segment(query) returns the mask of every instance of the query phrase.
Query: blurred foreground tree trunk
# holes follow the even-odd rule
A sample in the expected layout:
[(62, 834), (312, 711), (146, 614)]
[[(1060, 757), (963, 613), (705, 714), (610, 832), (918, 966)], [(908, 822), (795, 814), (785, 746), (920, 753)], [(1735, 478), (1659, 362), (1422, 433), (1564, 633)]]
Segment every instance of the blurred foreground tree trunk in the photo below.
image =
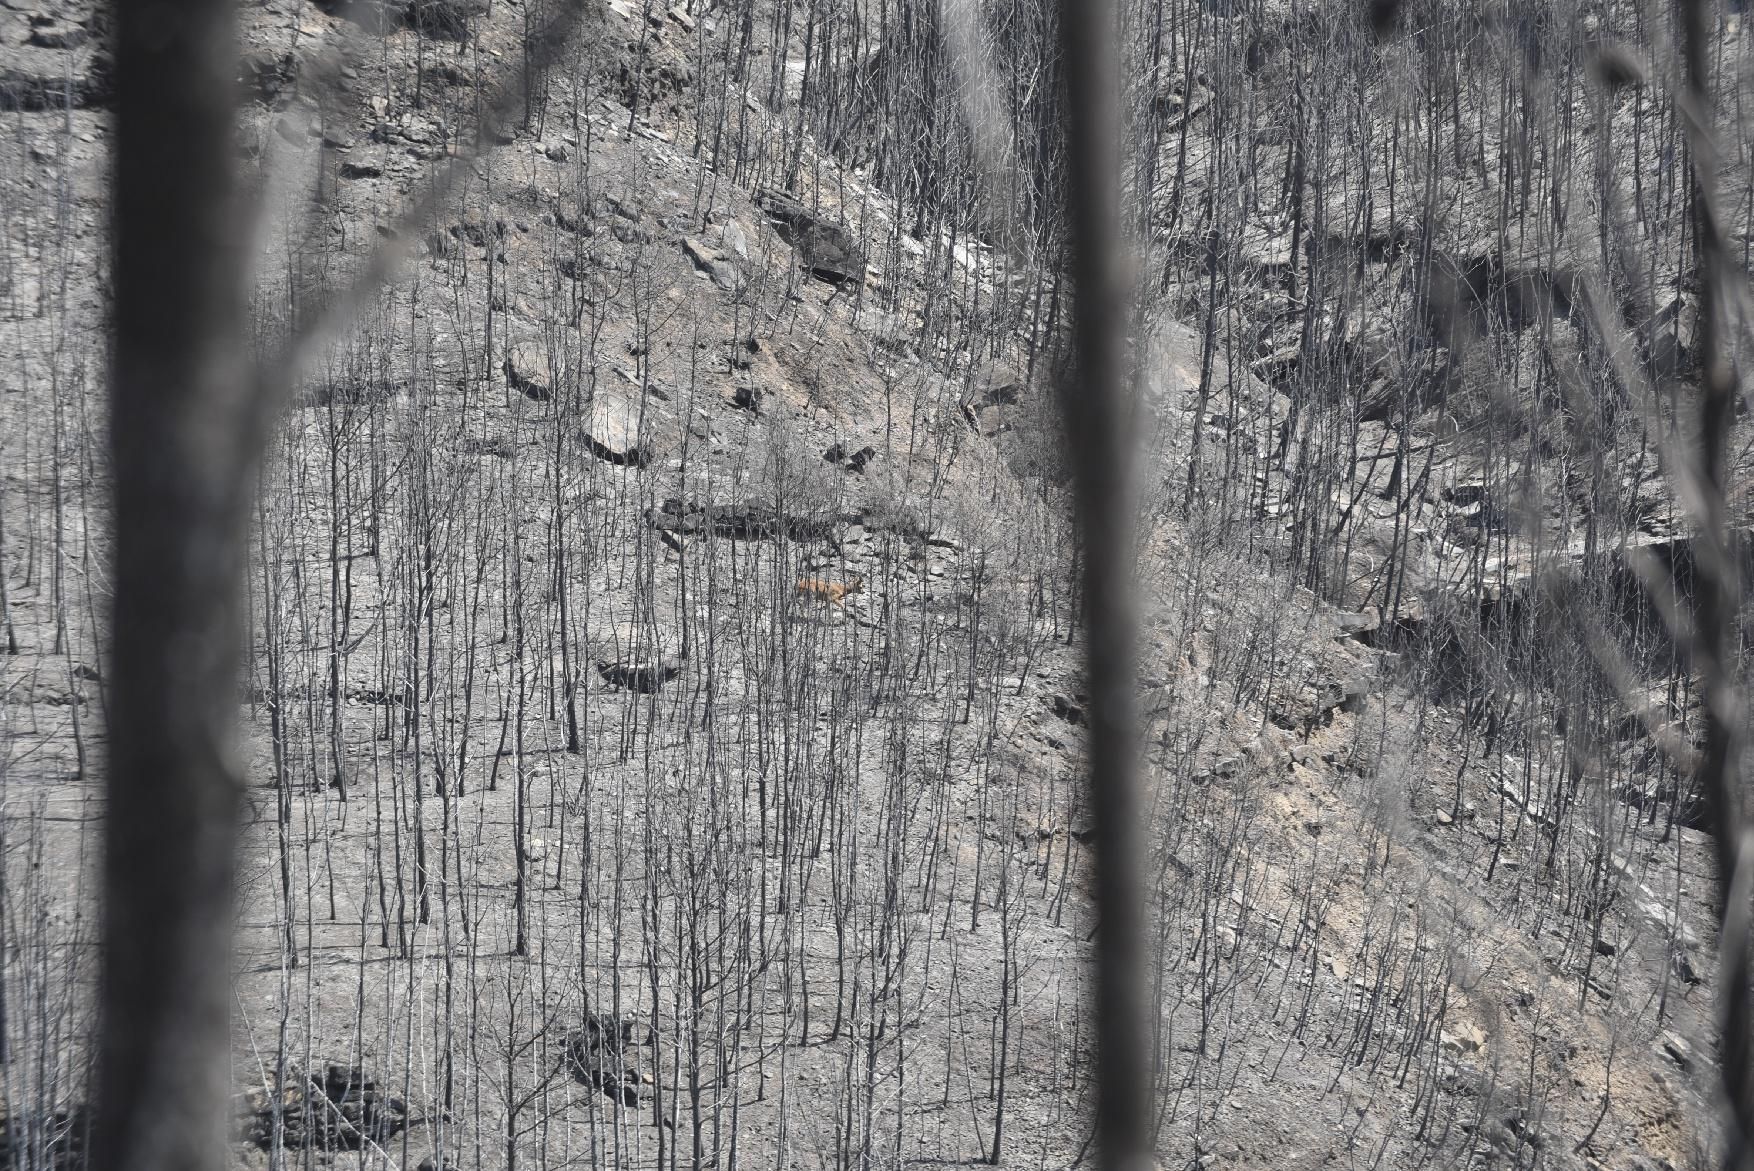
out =
[(1682, 106), (1690, 121), (1691, 207), (1700, 295), (1698, 344), (1701, 390), (1691, 490), (1683, 496), (1698, 500), (1697, 578), (1693, 619), (1693, 651), (1702, 682), (1705, 746), (1698, 758), (1696, 785), (1706, 802), (1713, 842), (1719, 919), (1718, 1054), (1724, 1096), (1725, 1148), (1723, 1167), (1735, 1171), (1754, 1165), (1754, 991), (1750, 971), (1750, 902), (1754, 889), (1754, 851), (1745, 829), (1745, 797), (1740, 756), (1744, 712), (1737, 682), (1738, 612), (1741, 599), (1738, 546), (1728, 526), (1728, 439), (1736, 412), (1737, 389), (1730, 363), (1736, 320), (1733, 262), (1720, 223), (1715, 179), (1718, 166), (1708, 40), (1715, 7), (1706, 0), (1679, 0), (1685, 80)]
[(1097, 1041), (1096, 1137), (1102, 1166), (1113, 1171), (1147, 1171), (1152, 1166), (1150, 1028), (1142, 980), (1144, 922), (1140, 882), (1139, 774), (1136, 739), (1136, 615), (1134, 579), (1133, 423), (1125, 352), (1129, 301), (1120, 227), (1118, 70), (1113, 0), (1062, 0), (1067, 91), (1067, 205), (1074, 281), (1073, 370), (1061, 386), (1068, 457), (1075, 481), (1076, 519), (1081, 541), (1087, 677), (1090, 698), (1089, 787), (1095, 838), (1097, 928), (1093, 1009)]
[(241, 589), (256, 446), (251, 440), (256, 395), (244, 345), (247, 262), (234, 169), (236, 55), (233, 0), (119, 0), (115, 7), (116, 133), (113, 180), (113, 347), (110, 374), (115, 560), (112, 626), (111, 750), (108, 775), (95, 1166), (140, 1171), (200, 1171), (225, 1165), (230, 949), (240, 777), (234, 759), (236, 688), (242, 649)]

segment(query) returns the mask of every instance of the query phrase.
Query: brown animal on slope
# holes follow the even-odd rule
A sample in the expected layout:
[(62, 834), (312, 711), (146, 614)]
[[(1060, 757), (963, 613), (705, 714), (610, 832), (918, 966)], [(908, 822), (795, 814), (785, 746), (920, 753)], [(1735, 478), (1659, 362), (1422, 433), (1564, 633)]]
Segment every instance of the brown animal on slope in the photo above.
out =
[(796, 586), (797, 597), (831, 602), (844, 608), (846, 596), (862, 592), (863, 580), (855, 577), (849, 582), (837, 582), (813, 578), (799, 580)]

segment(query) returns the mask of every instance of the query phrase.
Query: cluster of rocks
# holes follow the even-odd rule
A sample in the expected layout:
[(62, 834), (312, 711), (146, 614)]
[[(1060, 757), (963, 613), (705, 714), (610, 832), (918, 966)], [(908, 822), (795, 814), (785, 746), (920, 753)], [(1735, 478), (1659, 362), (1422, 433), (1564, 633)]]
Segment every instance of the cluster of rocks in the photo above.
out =
[(651, 1024), (632, 1018), (618, 1018), (609, 1014), (595, 1014), (586, 1018), (583, 1027), (569, 1031), (564, 1042), (564, 1059), (569, 1070), (580, 1083), (600, 1089), (607, 1097), (621, 1105), (633, 1106), (650, 1093), (654, 1078), (640, 1066), (641, 1053), (655, 1051), (656, 1035)]
[(409, 1125), (408, 1109), (403, 1101), (386, 1093), (359, 1067), (330, 1062), (319, 1076), (293, 1074), (277, 1093), (264, 1089), (251, 1090), (245, 1097), (249, 1112), (245, 1138), (263, 1150), (274, 1147), (276, 1113), (280, 1120), (280, 1145), (287, 1148), (312, 1148), (322, 1150), (358, 1150), (368, 1143), (383, 1145)]
[(463, 42), (469, 39), (474, 20), (486, 13), (488, 9), (487, 0), (410, 0), (399, 12), (400, 20), (404, 25), (429, 38)]
[[(300, 686), (283, 686), (278, 690), (257, 684), (249, 684), (240, 688), (239, 702), (275, 710), (283, 703), (335, 699), (335, 689), (327, 684)], [(412, 707), (418, 698), (412, 685), (404, 682), (386, 687), (368, 683), (351, 683), (344, 686), (341, 693), (341, 702), (347, 706)]]
[(382, 35), (406, 27), (428, 38), (459, 42), (468, 41), (474, 21), (488, 12), (487, 0), (370, 0), (343, 3), (339, 0), (319, 0), (318, 6), (335, 15), (343, 16), (365, 30)]
[(655, 662), (632, 660), (598, 661), (595, 665), (600, 677), (611, 686), (644, 694), (653, 694), (681, 674), (682, 664), (680, 658), (669, 658)]
[(877, 453), (875, 448), (868, 445), (856, 451), (849, 451), (845, 445), (837, 442), (824, 452), (824, 460), (839, 467), (846, 471), (855, 474), (862, 474), (869, 462), (875, 458)]
[(761, 503), (712, 505), (668, 499), (662, 505), (647, 509), (646, 520), (656, 529), (668, 533), (698, 536), (710, 533), (725, 538), (746, 540), (769, 539), (783, 535), (795, 541), (827, 540), (833, 537), (835, 523), (860, 520), (856, 515), (831, 518), (807, 517), (786, 513)]

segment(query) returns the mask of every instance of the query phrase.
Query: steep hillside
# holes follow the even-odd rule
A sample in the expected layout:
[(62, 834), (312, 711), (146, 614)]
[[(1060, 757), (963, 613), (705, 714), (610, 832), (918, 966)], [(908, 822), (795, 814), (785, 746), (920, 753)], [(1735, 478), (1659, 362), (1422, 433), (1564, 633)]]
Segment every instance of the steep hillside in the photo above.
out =
[[(557, 67), (523, 75), (550, 13), (532, 0), (367, 2), (334, 11), (278, 0), (246, 9), (239, 163), (261, 188), (257, 325), (268, 342), (316, 318), (387, 247), (398, 277), (326, 348), (288, 406), (262, 477), (244, 692), (250, 783), (234, 1045), (239, 1166), (394, 1166), (1074, 1164), (1087, 1155), (1089, 895), (1074, 561), (1050, 399), (1065, 309), (1047, 181), (1001, 186), (973, 170), (955, 61), (903, 11), (595, 4)], [(1273, 5), (1159, 6), (1155, 66), (1128, 96), (1156, 116), (1129, 172), (1141, 212), (1141, 583), (1160, 1162), (1165, 1168), (1486, 1165), (1642, 1168), (1704, 1164), (1712, 1148), (1711, 875), (1692, 795), (1656, 743), (1695, 734), (1697, 701), (1628, 550), (1650, 546), (1683, 588), (1690, 550), (1658, 453), (1686, 416), (1624, 382), (1615, 409), (1587, 412), (1615, 358), (1599, 311), (1623, 267), (1680, 283), (1679, 238), (1654, 207), (1676, 200), (1638, 89), (1574, 140), (1485, 125), (1512, 35), (1496, 27), (1367, 43), (1360, 28)], [(9, 652), (0, 659), (0, 1031), (4, 1146), (20, 1167), (66, 1166), (79, 1147), (93, 947), (88, 876), (104, 750), (104, 176), (110, 114), (96, 17), (17, 1), (0, 29), (6, 386), (0, 401), (0, 572)], [(1640, 242), (1666, 266), (1555, 259), (1548, 160), (1598, 145), (1653, 204)], [(1055, 153), (1026, 135), (1055, 99), (1013, 82), (1050, 55), (1052, 24), (990, 16), (1018, 175), (1049, 175)], [(1686, 293), (1635, 342), (1653, 388), (1685, 389)], [(1559, 84), (1523, 80), (1509, 109), (1580, 110), (1597, 99), (1580, 49)], [(483, 110), (503, 91), (512, 114), (473, 149)], [(1541, 263), (1509, 259), (1512, 221)], [(409, 217), (446, 167), (435, 212)], [(1587, 43), (1561, 23), (1543, 44)]]

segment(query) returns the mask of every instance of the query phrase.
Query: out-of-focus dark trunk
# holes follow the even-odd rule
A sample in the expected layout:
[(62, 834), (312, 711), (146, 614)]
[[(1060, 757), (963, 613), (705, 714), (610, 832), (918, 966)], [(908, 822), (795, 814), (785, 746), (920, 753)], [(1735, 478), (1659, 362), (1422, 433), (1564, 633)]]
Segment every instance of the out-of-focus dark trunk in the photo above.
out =
[(1061, 12), (1067, 87), (1068, 210), (1075, 286), (1073, 375), (1062, 385), (1068, 454), (1076, 485), (1076, 516), (1082, 544), (1089, 721), (1090, 804), (1095, 832), (1097, 926), (1094, 991), (1098, 1068), (1096, 1114), (1101, 1166), (1112, 1171), (1147, 1171), (1152, 1165), (1150, 1031), (1141, 978), (1143, 918), (1140, 882), (1139, 773), (1136, 750), (1136, 618), (1133, 580), (1134, 508), (1129, 382), (1124, 352), (1129, 315), (1120, 231), (1118, 147), (1120, 134), (1113, 0), (1063, 0)]
[(113, 687), (111, 696), (95, 1167), (139, 1171), (201, 1171), (224, 1165), (231, 941), (239, 778), (233, 756), (237, 677), (241, 654), (240, 600), (254, 445), (248, 442), (253, 381), (242, 343), (246, 268), (233, 166), (236, 52), (232, 0), (122, 0), (115, 8), (116, 132), (113, 197), (113, 346), (110, 379), (114, 504)]
[(1754, 851), (1746, 836), (1740, 761), (1743, 706), (1735, 678), (1740, 586), (1727, 523), (1727, 444), (1738, 396), (1730, 366), (1730, 323), (1738, 319), (1731, 299), (1732, 264), (1718, 220), (1714, 179), (1719, 157), (1714, 139), (1708, 39), (1714, 6), (1703, 0), (1679, 0), (1685, 79), (1683, 94), (1691, 116), (1692, 204), (1700, 295), (1697, 357), (1701, 376), (1697, 442), (1691, 474), (1700, 508), (1693, 646), (1704, 701), (1705, 739), (1696, 781), (1709, 813), (1717, 873), (1720, 921), (1718, 1006), (1719, 1046), (1726, 1138), (1723, 1167), (1736, 1171), (1754, 1167), (1754, 990), (1750, 980), (1750, 902), (1754, 880)]

